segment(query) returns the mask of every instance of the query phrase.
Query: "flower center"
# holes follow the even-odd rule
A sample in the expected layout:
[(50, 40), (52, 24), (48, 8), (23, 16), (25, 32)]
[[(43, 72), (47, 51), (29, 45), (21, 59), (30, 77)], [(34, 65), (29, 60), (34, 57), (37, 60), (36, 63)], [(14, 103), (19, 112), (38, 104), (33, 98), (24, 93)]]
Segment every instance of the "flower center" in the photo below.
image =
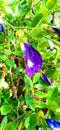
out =
[(33, 63), (33, 62), (28, 59), (28, 67), (31, 68), (32, 68), (34, 64)]

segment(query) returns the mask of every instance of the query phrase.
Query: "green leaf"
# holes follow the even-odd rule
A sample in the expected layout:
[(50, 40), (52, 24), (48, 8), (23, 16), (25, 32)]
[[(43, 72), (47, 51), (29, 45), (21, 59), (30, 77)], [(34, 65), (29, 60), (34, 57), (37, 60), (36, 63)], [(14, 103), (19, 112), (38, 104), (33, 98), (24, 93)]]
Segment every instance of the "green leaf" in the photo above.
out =
[(58, 93), (60, 93), (60, 82), (56, 81), (54, 83), (54, 87), (55, 85), (58, 89)]
[[(54, 119), (60, 120), (60, 109), (59, 112), (56, 113), (54, 117)], [(57, 110), (56, 109), (56, 111), (57, 111)]]
[(38, 14), (34, 17), (32, 21), (31, 26), (34, 27), (36, 26), (43, 16), (41, 12), (40, 14)]
[(20, 1), (22, 2), (19, 2), (18, 8), (19, 16), (22, 17), (25, 15), (26, 15), (27, 11), (28, 13), (29, 8), (29, 4), (25, 1)]
[(53, 0), (48, 0), (46, 3), (46, 7), (50, 10), (54, 7), (57, 1), (58, 0), (55, 0), (51, 1)]
[(7, 58), (8, 57), (4, 54), (0, 52), (0, 61), (5, 61)]
[(16, 130), (17, 124), (14, 122), (11, 122), (7, 123), (7, 124), (4, 129), (5, 130), (11, 130), (9, 129), (13, 130)]
[(25, 120), (25, 126), (27, 129), (28, 130), (35, 130), (35, 127), (37, 123), (37, 114), (35, 113), (33, 113), (29, 115)]
[(48, 100), (51, 99), (55, 100), (53, 99), (56, 99), (54, 98), (58, 96), (58, 87), (53, 87), (55, 88), (51, 88), (48, 92), (47, 95)]
[(24, 125), (27, 129), (29, 125), (30, 116), (28, 116), (25, 120), (25, 121)]
[(33, 80), (33, 84), (39, 81), (40, 79), (40, 73), (38, 73), (34, 75)]
[(53, 90), (52, 88), (48, 91), (46, 100), (48, 101), (51, 100), (53, 95), (54, 89)]
[(35, 108), (46, 108), (46, 104), (42, 101), (39, 101), (35, 100)]
[(7, 124), (8, 118), (7, 120), (7, 116), (5, 116), (2, 121), (1, 123), (1, 127), (3, 127)]
[[(15, 22), (15, 17), (13, 16), (14, 15), (8, 12), (9, 13), (5, 14), (5, 19), (9, 21), (11, 23)], [(10, 38), (10, 39), (12, 43), (12, 39), (14, 39), (14, 35), (11, 31), (10, 34), (8, 34)], [(9, 29), (8, 31), (10, 31)]]
[(44, 98), (48, 95), (46, 93), (42, 92), (35, 92), (35, 95), (40, 98)]
[(13, 31), (9, 32), (9, 39), (12, 41), (10, 42), (14, 41), (15, 43), (15, 38), (13, 32), (11, 32)]
[(48, 0), (44, 0), (45, 5), (47, 1)]
[(17, 56), (21, 56), (22, 58), (23, 54), (21, 51), (16, 50), (12, 53)]
[(30, 78), (26, 75), (25, 74), (24, 79), (26, 87), (26, 91), (27, 89), (29, 91), (32, 86), (33, 86), (31, 78)]
[(55, 110), (59, 107), (58, 106), (57, 102), (53, 101), (54, 100), (50, 100), (46, 103), (46, 107), (50, 110), (54, 112), (55, 111), (57, 111)]
[(36, 27), (34, 28), (33, 28), (30, 34), (31, 38), (32, 37), (38, 38), (43, 36), (44, 32), (40, 27)]
[(16, 63), (15, 65), (14, 61), (10, 60), (6, 60), (6, 65), (9, 67), (16, 67)]
[(39, 101), (40, 108), (46, 108), (46, 104), (42, 101)]
[(60, 77), (60, 72), (59, 71), (55, 71), (52, 77), (56, 79), (59, 79)]
[(10, 113), (10, 107), (7, 105), (3, 105), (0, 110), (1, 111), (1, 115), (8, 115), (6, 114)]
[(34, 101), (32, 97), (33, 96), (27, 95), (25, 97), (26, 104), (28, 107), (29, 108), (33, 110), (34, 111), (35, 110)]
[(40, 84), (36, 84), (33, 86), (36, 90), (36, 88), (39, 90), (43, 90), (44, 88), (44, 86)]
[(35, 130), (35, 127), (37, 123), (37, 117), (36, 113), (32, 113), (30, 116), (29, 127), (28, 126), (29, 130)]
[(23, 70), (22, 66), (19, 66), (18, 68), (17, 66), (15, 70), (17, 75), (19, 75)]

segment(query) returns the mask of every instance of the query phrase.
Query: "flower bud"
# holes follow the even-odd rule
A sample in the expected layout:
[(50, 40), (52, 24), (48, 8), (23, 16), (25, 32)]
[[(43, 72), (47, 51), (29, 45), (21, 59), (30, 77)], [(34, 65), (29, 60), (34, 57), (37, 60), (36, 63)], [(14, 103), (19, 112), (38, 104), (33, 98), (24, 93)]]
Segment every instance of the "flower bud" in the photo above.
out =
[(50, 80), (45, 73), (42, 73), (42, 77), (41, 77), (43, 81), (47, 82), (50, 86), (51, 85), (51, 81)]
[(5, 31), (3, 25), (3, 24), (0, 23), (0, 32), (3, 32), (5, 35)]

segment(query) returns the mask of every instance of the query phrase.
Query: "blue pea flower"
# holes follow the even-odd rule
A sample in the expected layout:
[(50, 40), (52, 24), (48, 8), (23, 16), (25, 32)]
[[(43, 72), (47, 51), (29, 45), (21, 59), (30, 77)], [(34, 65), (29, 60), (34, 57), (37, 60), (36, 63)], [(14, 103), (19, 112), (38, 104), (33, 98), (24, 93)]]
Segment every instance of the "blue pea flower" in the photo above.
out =
[(30, 44), (26, 43), (24, 43), (21, 47), (21, 48), (24, 53), (25, 60), (26, 64), (26, 73), (29, 77), (33, 77), (31, 76), (33, 75), (41, 70), (42, 66), (42, 58), (39, 52), (33, 48)]
[(60, 122), (56, 120), (49, 118), (47, 118), (46, 121), (48, 125), (51, 130), (60, 130)]
[(42, 80), (46, 82), (50, 85), (52, 84), (50, 80), (45, 73), (42, 73), (42, 77), (41, 75)]
[(60, 37), (60, 29), (53, 27), (52, 28), (56, 34)]
[(3, 32), (5, 35), (5, 31), (3, 25), (3, 24), (0, 23), (0, 32)]

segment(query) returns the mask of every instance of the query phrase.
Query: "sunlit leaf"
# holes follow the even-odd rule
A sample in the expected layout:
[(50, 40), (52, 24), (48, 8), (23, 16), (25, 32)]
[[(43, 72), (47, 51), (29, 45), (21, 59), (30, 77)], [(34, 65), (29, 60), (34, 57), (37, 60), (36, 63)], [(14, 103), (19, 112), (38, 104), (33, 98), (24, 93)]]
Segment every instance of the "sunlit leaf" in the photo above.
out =
[(44, 98), (48, 95), (46, 93), (40, 92), (35, 92), (35, 95), (40, 98)]
[(1, 108), (1, 115), (8, 115), (6, 114), (10, 113), (10, 107), (7, 105), (3, 105)]
[(53, 0), (47, 0), (46, 5), (46, 6), (48, 9), (52, 9), (55, 5), (57, 1), (58, 0), (51, 1)]

